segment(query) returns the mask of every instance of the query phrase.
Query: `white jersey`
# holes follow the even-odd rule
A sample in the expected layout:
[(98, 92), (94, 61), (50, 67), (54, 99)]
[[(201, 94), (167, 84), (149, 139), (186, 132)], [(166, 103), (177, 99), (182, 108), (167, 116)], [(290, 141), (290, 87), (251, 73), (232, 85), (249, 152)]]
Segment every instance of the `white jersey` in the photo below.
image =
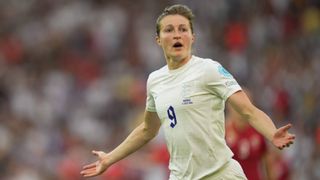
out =
[(233, 154), (226, 144), (225, 139), (225, 118), (224, 116), (225, 102), (229, 96), (242, 89), (241, 88), (231, 74), (227, 71), (217, 62), (210, 59), (205, 59), (193, 56), (186, 64), (179, 68), (174, 70), (169, 70), (168, 65), (150, 74), (147, 83), (147, 101), (146, 110), (152, 112), (157, 112), (162, 124), (170, 157), (170, 161), (169, 168), (171, 172), (170, 179), (179, 179), (188, 180), (201, 179), (212, 175), (216, 172), (232, 158)]

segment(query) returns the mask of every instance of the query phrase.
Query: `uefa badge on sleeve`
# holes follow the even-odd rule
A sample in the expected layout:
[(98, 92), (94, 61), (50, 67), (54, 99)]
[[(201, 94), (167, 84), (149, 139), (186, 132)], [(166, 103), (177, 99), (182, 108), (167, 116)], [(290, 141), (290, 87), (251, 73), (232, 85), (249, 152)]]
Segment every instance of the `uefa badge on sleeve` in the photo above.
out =
[(223, 66), (219, 65), (218, 68), (218, 72), (225, 77), (229, 78), (232, 77), (231, 73), (228, 72)]

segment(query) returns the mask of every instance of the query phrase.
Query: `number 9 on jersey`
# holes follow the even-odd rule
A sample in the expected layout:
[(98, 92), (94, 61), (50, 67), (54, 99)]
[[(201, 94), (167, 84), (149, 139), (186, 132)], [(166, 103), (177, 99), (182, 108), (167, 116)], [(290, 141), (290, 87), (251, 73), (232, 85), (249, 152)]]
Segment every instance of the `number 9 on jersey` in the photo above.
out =
[(170, 125), (173, 129), (176, 125), (177, 123), (177, 121), (174, 109), (171, 105), (167, 110), (167, 113), (171, 123), (170, 124)]

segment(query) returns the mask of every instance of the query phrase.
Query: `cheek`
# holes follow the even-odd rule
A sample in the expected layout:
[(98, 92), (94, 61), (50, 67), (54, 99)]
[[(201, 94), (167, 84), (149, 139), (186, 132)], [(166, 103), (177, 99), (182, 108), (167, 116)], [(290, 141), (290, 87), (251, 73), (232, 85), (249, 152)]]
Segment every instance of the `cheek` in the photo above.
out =
[(184, 39), (184, 41), (188, 44), (192, 44), (193, 42), (193, 37), (191, 36), (186, 36)]
[(164, 47), (168, 47), (170, 44), (170, 39), (168, 38), (162, 38), (161, 42), (162, 40), (162, 46)]

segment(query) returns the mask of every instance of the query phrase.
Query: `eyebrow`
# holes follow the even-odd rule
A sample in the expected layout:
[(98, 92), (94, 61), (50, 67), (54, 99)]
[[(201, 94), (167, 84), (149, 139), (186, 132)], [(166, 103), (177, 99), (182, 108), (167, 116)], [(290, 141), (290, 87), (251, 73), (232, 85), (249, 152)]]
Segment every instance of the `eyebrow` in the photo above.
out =
[[(174, 27), (174, 25), (170, 24), (167, 25), (162, 28), (170, 27)], [(184, 24), (179, 24), (178, 27), (182, 27), (180, 26), (184, 27), (184, 26), (188, 27), (188, 25)]]

